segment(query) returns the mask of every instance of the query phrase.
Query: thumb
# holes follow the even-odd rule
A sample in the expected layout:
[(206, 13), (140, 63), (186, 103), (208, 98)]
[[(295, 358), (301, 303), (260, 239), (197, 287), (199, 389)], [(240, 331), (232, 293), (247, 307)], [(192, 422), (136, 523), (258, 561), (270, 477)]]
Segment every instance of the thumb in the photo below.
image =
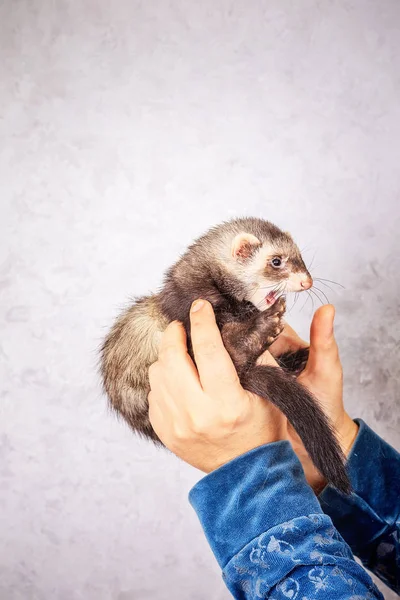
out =
[(334, 326), (335, 310), (334, 306), (329, 304), (321, 307), (315, 312), (312, 322), (310, 332), (310, 344), (309, 357), (306, 370), (318, 371), (327, 368), (329, 364), (337, 361), (339, 357), (337, 344), (334, 335)]

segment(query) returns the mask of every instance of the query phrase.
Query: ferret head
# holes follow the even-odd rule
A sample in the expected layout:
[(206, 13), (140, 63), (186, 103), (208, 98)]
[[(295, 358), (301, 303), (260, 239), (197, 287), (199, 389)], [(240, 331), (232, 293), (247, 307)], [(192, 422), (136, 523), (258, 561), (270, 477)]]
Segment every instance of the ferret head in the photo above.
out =
[(253, 303), (260, 310), (265, 310), (275, 302), (278, 297), (289, 292), (299, 292), (310, 289), (313, 284), (312, 278), (304, 263), (299, 249), (289, 233), (283, 231), (266, 221), (255, 219), (248, 222), (254, 226), (237, 233), (231, 238), (230, 257), (230, 264), (234, 271), (237, 278), (244, 284), (245, 294), (245, 299)]

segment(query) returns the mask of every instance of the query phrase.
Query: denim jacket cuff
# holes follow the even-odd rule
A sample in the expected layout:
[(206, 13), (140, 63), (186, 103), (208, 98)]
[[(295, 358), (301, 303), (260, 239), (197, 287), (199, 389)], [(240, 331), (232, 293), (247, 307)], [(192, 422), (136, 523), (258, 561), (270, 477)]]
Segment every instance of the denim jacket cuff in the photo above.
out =
[(289, 442), (282, 441), (269, 444), (256, 448), (226, 464), (202, 478), (190, 491), (189, 499), (199, 518), (209, 543), (221, 567), (224, 568), (231, 558), (253, 539), (277, 525), (295, 518), (311, 514), (321, 514), (321, 509), (317, 499), (306, 481), (302, 467)]

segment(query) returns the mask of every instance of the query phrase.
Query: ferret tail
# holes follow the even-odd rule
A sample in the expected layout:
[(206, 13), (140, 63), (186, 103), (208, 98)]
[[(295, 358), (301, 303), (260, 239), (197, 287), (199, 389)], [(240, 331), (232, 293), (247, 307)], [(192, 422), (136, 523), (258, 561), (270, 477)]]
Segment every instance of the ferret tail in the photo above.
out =
[(240, 381), (245, 389), (269, 400), (285, 415), (300, 437), (310, 457), (317, 468), (327, 481), (345, 494), (351, 493), (351, 486), (345, 465), (345, 458), (341, 450), (332, 425), (320, 406), (316, 398), (291, 375), (276, 367), (256, 365), (240, 375)]

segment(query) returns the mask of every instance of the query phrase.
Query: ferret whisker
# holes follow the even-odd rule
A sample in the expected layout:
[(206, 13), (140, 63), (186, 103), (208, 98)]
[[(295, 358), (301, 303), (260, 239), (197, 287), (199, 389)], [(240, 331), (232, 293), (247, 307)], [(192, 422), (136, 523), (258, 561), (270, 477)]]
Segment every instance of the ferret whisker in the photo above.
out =
[[(273, 285), (269, 286), (259, 286), (255, 287), (255, 288), (249, 299), (251, 301), (257, 291), (261, 290), (265, 290), (273, 288), (275, 288), (276, 284), (274, 283)], [(256, 305), (257, 309), (263, 302), (263, 300), (259, 300), (261, 301)], [(274, 291), (273, 289), (272, 291)]]
[(324, 285), (333, 292), (337, 291), (335, 290), (331, 287), (331, 286), (327, 284), (322, 281), (321, 282), (318, 278), (314, 278), (314, 281), (320, 282), (319, 283)]
[(318, 290), (318, 292), (320, 292), (326, 300), (329, 305), (330, 301), (328, 297), (327, 296), (324, 291), (314, 285), (313, 288), (314, 290)]
[(314, 302), (313, 297), (310, 292), (311, 292), (311, 288), (308, 293), (309, 293), (312, 303), (312, 312), (313, 314), (315, 310), (315, 306)]
[(310, 296), (311, 298), (311, 296), (307, 290), (307, 297), (300, 310), (300, 312), (303, 310), (309, 299)]
[(328, 281), (328, 282), (338, 286), (344, 289), (346, 287), (341, 284), (332, 280), (320, 278), (313, 278), (316, 280), (322, 282), (320, 283), (324, 282)]
[(286, 295), (286, 287), (287, 287), (285, 283), (283, 281), (278, 288), (277, 293), (279, 298)]
[[(286, 284), (284, 282), (280, 282), (280, 283), (272, 285), (273, 286), (261, 286), (256, 289), (258, 290), (262, 289), (263, 290), (272, 288), (272, 293), (273, 291), (276, 296), (276, 300), (284, 294), (286, 288)], [(264, 301), (264, 298), (257, 303), (256, 308), (260, 308)]]
[(299, 292), (297, 292), (296, 291), (295, 296), (292, 308), (294, 308), (294, 307), (296, 304), (298, 300), (299, 296)]
[(318, 295), (313, 288), (309, 288), (311, 289), (309, 291), (314, 295), (315, 295), (321, 304), (322, 305), (324, 305), (324, 303)]
[(314, 254), (318, 251), (313, 249), (315, 248), (315, 245), (313, 244), (306, 244), (300, 251), (300, 252), (302, 256), (304, 252), (313, 252), (314, 250)]
[(316, 253), (316, 251), (315, 251), (311, 262), (308, 268), (309, 272), (310, 271), (313, 265), (315, 259)]
[(261, 289), (263, 290), (265, 289), (278, 288), (276, 287), (282, 284), (278, 284), (274, 283), (273, 285), (269, 286), (260, 286), (256, 289)]
[(256, 286), (253, 292), (250, 296), (249, 301), (252, 301), (252, 299), (257, 291), (258, 291), (259, 288), (257, 287)]
[(295, 305), (298, 295), (298, 293), (295, 293), (294, 295), (294, 299), (291, 307), (287, 309), (286, 313), (287, 312), (290, 313), (293, 309)]

